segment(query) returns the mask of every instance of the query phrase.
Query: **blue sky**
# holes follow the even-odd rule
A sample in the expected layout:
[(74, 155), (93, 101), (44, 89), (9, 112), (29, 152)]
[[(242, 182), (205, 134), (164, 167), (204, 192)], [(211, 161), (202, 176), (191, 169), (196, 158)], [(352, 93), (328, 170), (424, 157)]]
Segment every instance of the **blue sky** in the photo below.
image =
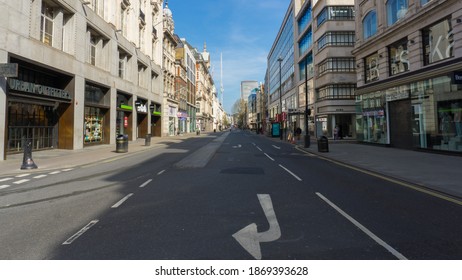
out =
[(194, 1), (182, 0), (169, 0), (168, 5), (173, 14), (175, 25), (175, 32), (180, 38), (184, 38), (201, 52), (205, 41), (207, 45), (207, 51), (210, 52), (213, 68), (213, 76), (218, 92), (220, 88), (220, 52), (223, 56), (223, 67), (224, 109), (230, 114), (232, 106), (240, 95), (240, 82), (246, 80), (264, 81), (268, 54), (276, 37), (290, 1), (286, 0), (198, 0)]

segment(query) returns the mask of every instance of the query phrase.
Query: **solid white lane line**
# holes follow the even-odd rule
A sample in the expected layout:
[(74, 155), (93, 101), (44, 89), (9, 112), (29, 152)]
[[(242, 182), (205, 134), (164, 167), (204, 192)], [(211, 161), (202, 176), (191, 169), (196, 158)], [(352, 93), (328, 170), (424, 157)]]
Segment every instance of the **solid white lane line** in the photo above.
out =
[(264, 153), (270, 160), (275, 161), (275, 160), (266, 153)]
[(65, 241), (62, 245), (68, 245), (72, 243), (78, 238), (82, 235), (97, 223), (100, 221), (98, 220), (92, 220), (92, 221), (75, 234)]
[(23, 174), (15, 176), (17, 178), (27, 177), (28, 176), (32, 174)]
[(260, 147), (256, 146), (256, 147), (259, 151), (263, 151), (262, 150)]
[(280, 150), (282, 148), (277, 146), (275, 146), (277, 145), (272, 145), (273, 147)]
[(159, 172), (156, 174), (159, 175), (163, 174), (166, 170), (163, 170)]
[(48, 176), (44, 174), (43, 175), (39, 175), (32, 178), (38, 179), (43, 178)]
[(30, 181), (29, 179), (24, 179), (22, 180), (21, 180), (13, 182), (15, 184), (20, 184)]
[(152, 180), (153, 179), (150, 179), (144, 183), (138, 187), (142, 188), (149, 184)]
[(8, 181), (14, 179), (12, 178), (2, 178), (4, 179), (0, 179), (0, 182), (3, 182)]
[(288, 169), (280, 164), (278, 165), (290, 174), (299, 181), (302, 181), (302, 179)]
[(396, 257), (401, 260), (407, 260), (407, 258), (400, 253), (377, 236), (353, 218), (321, 194), (317, 192), (316, 194), (324, 201), (328, 204), (343, 216), (357, 227), (375, 241), (391, 253)]
[(4, 189), (10, 187), (10, 185), (0, 185), (0, 189)]
[(133, 193), (131, 193), (129, 194), (123, 198), (111, 207), (112, 208), (117, 208), (122, 205), (125, 201), (133, 195)]
[(48, 174), (53, 175), (61, 173), (61, 171), (53, 171), (55, 172), (51, 172)]

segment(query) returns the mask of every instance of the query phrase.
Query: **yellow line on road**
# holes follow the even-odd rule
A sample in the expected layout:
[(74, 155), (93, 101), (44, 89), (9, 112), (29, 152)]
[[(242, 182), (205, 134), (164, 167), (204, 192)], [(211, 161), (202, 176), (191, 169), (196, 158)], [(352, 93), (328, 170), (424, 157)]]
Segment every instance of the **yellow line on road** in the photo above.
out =
[(306, 151), (298, 147), (295, 148), (299, 151), (305, 153), (309, 155), (313, 155), (318, 158), (335, 164), (344, 167), (384, 180), (390, 182), (412, 189), (419, 192), (424, 193), (429, 195), (458, 205), (462, 205), (462, 201), (453, 197), (433, 191), (421, 186), (405, 182), (383, 175), (370, 171), (357, 167), (344, 163)]

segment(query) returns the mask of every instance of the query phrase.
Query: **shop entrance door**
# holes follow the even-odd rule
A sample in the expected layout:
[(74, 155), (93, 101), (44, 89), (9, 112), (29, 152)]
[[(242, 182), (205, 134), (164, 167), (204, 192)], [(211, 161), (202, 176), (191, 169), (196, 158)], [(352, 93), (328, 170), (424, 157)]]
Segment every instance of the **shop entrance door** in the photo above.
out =
[(412, 138), (413, 137), (412, 133), (411, 104), (411, 100), (401, 100), (397, 101), (391, 102), (389, 104), (390, 132), (390, 142), (393, 147), (407, 149), (412, 149), (413, 145)]

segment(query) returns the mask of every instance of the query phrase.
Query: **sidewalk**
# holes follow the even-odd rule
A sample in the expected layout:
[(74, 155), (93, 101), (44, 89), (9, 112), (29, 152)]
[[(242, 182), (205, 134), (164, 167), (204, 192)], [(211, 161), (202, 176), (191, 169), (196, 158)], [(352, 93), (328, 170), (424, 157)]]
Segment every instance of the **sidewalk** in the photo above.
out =
[(117, 157), (122, 158), (150, 149), (154, 149), (168, 145), (170, 143), (177, 143), (191, 137), (205, 137), (215, 134), (211, 133), (203, 133), (198, 136), (194, 133), (187, 134), (168, 137), (152, 137), (150, 146), (145, 146), (145, 139), (141, 138), (133, 141), (129, 141), (128, 153), (116, 153), (116, 144), (100, 145), (91, 146), (78, 150), (64, 150), (56, 149), (52, 150), (36, 151), (32, 151), (32, 158), (34, 162), (38, 167), (37, 169), (25, 170), (20, 169), (23, 162), (23, 153), (8, 155), (6, 160), (0, 162), (0, 176), (11, 175), (18, 175), (28, 173), (37, 173), (60, 168), (70, 168), (83, 165), (90, 164), (108, 159)]
[(303, 138), (295, 144), (299, 148), (316, 155), (365, 170), (384, 175), (402, 181), (421, 186), (425, 188), (459, 198), (462, 198), (462, 156), (456, 156), (437, 154), (428, 152), (407, 150), (372, 145), (362, 144), (352, 141), (346, 141), (340, 140), (336, 141), (329, 139), (329, 152), (318, 152), (317, 142), (313, 138), (309, 148), (304, 148)]

